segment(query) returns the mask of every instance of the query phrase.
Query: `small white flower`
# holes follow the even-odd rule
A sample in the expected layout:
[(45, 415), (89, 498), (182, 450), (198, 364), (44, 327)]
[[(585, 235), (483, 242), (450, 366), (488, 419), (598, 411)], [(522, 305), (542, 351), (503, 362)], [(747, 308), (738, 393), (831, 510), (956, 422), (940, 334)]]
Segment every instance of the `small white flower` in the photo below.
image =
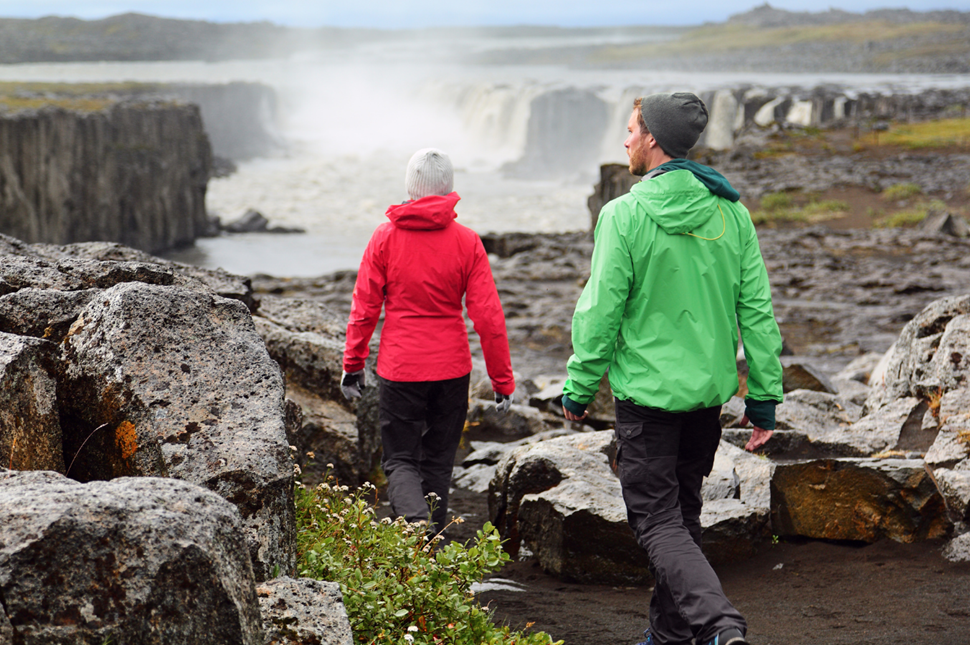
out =
[(416, 632), (418, 631), (418, 627), (413, 625), (411, 627), (410, 625), (407, 629), (408, 632)]
[(404, 637), (404, 640), (410, 643), (414, 641), (414, 637), (410, 634), (406, 634)]

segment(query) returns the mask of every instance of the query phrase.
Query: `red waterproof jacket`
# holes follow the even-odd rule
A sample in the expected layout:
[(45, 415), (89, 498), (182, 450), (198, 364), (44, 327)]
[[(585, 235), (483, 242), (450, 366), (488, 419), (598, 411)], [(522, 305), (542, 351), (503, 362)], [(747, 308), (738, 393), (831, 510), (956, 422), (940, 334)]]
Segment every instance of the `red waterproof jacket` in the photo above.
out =
[(509, 395), (515, 390), (504, 316), (485, 251), (478, 234), (453, 220), (457, 217), (454, 208), (460, 197), (453, 192), (446, 196), (434, 195), (388, 208), (386, 215), (391, 220), (376, 229), (364, 253), (353, 294), (353, 301), (348, 325), (343, 369), (348, 373), (363, 369), (371, 338), (383, 307), (385, 311), (376, 371), (384, 379), (407, 382), (444, 380), (461, 377), (471, 372), (471, 356), (462, 304), (462, 298), (482, 344), (487, 369), (494, 392)]

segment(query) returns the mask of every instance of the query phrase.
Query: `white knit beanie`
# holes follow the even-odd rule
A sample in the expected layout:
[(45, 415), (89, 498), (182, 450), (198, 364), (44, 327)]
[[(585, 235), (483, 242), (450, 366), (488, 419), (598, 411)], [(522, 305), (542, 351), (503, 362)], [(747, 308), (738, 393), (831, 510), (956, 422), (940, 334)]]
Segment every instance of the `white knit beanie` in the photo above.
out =
[(416, 200), (431, 195), (447, 195), (453, 191), (453, 165), (447, 154), (440, 150), (432, 148), (427, 148), (417, 151), (411, 158), (407, 167), (405, 187), (411, 199)]

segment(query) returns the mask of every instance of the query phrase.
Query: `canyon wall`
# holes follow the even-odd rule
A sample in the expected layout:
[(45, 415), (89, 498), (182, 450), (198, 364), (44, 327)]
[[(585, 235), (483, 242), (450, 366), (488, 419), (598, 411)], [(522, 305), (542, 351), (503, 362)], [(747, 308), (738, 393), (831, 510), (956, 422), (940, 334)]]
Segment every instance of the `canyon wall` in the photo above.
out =
[(0, 115), (0, 232), (30, 242), (61, 244), (96, 240), (118, 242), (150, 253), (190, 243), (206, 231), (205, 192), (212, 165), (212, 152), (197, 106), (158, 100), (148, 101), (132, 100), (110, 104), (98, 111), (70, 110), (55, 106)]

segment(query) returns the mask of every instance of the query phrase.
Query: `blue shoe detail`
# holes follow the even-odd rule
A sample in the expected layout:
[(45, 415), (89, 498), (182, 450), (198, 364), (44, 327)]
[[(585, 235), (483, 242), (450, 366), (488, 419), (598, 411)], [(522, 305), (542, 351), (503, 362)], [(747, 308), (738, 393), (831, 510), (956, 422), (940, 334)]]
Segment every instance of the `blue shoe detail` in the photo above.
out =
[(719, 633), (712, 639), (704, 643), (704, 645), (749, 645), (739, 629), (735, 628), (730, 628)]

